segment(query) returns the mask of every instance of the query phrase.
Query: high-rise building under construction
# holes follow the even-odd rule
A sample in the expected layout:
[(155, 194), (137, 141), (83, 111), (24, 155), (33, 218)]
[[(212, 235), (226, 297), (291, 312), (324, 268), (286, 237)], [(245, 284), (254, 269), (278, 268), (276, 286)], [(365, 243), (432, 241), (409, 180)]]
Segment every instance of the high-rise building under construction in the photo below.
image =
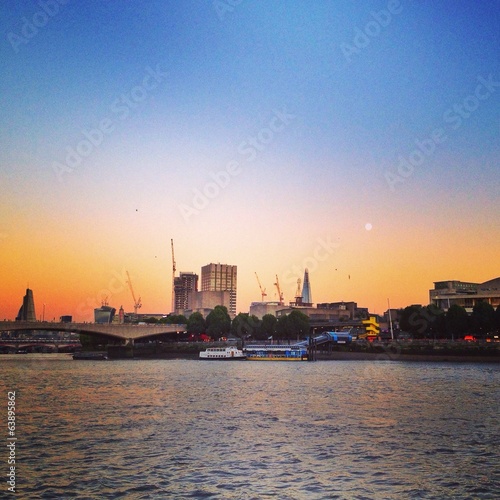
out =
[(198, 289), (198, 275), (192, 272), (181, 272), (179, 277), (174, 277), (174, 294), (175, 298), (174, 305), (174, 312), (190, 309), (189, 298), (190, 292), (196, 292)]

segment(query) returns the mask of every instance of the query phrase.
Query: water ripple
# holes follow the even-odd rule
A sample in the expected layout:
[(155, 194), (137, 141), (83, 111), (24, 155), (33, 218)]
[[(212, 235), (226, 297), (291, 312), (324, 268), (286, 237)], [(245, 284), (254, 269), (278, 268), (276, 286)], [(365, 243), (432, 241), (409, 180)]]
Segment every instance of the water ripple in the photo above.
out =
[(20, 498), (131, 499), (195, 498), (220, 499), (384, 499), (465, 498), (492, 499), (500, 497), (498, 416), (499, 374), (498, 366), (413, 363), (379, 363), (370, 366), (368, 380), (365, 362), (276, 363), (205, 364), (194, 361), (121, 361), (89, 365), (66, 359), (43, 364), (43, 370), (33, 361), (22, 367), (23, 379), (15, 378), (20, 366), (17, 361), (0, 365), (3, 394), (15, 386), (19, 392), (18, 488)]

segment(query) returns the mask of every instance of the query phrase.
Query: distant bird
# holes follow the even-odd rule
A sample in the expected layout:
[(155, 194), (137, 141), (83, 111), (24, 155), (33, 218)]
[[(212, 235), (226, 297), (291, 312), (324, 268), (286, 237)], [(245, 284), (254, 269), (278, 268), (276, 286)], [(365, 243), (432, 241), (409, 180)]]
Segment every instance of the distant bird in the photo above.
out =
[(350, 280), (350, 275), (348, 275), (348, 279)]

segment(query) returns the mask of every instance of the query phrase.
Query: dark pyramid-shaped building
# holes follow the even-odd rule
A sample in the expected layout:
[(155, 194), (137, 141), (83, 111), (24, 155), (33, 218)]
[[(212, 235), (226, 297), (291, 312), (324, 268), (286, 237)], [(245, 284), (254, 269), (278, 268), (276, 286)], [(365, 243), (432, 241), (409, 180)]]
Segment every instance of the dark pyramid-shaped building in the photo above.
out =
[(23, 303), (20, 309), (16, 318), (16, 321), (36, 321), (35, 309), (34, 305), (33, 292), (28, 288), (26, 290), (26, 294), (23, 299)]

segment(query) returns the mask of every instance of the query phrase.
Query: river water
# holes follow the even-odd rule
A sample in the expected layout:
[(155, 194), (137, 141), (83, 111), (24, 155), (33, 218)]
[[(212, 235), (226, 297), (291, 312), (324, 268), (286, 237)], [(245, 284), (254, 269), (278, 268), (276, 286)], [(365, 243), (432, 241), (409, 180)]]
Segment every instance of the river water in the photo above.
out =
[[(4, 442), (7, 442), (7, 391), (16, 391), (16, 498), (92, 499), (111, 498), (150, 499), (333, 499), (495, 499), (500, 498), (500, 440), (499, 435), (500, 365), (379, 361), (327, 361), (289, 363), (277, 362), (202, 362), (195, 360), (74, 361), (65, 355), (16, 355), (0, 357), (0, 384), (3, 401)], [(8, 448), (4, 448), (2, 477), (6, 478)], [(3, 478), (0, 497), (7, 493), (8, 484)]]

